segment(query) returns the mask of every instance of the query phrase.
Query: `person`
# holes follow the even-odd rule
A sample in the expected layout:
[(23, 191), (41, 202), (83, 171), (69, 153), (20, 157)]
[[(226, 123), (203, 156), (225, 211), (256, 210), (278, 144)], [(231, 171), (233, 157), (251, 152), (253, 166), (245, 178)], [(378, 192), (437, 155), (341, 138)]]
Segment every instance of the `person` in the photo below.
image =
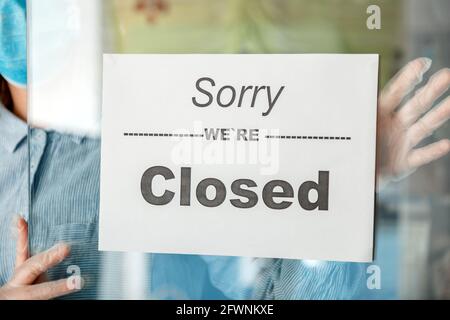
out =
[[(41, 128), (32, 128), (27, 131), (25, 0), (0, 0), (1, 17), (0, 22), (0, 63), (2, 102), (0, 112), (0, 299), (50, 299), (70, 294), (69, 298), (94, 298), (98, 296), (98, 285), (104, 259), (97, 249), (98, 227), (99, 167), (99, 140), (59, 133)], [(294, 299), (333, 299), (357, 297), (364, 281), (365, 264), (328, 262), (312, 267), (299, 260), (179, 255), (151, 254), (150, 286), (154, 298), (165, 298), (167, 291), (178, 291), (173, 296), (191, 299), (213, 298)], [(416, 145), (450, 118), (450, 101), (447, 97), (437, 106), (431, 109), (435, 101), (446, 92), (450, 83), (450, 71), (447, 67), (439, 71), (410, 99), (404, 100), (422, 81), (423, 76), (432, 63), (428, 58), (418, 58), (406, 65), (381, 92), (379, 100), (378, 125), (377, 184), (381, 185), (403, 178), (421, 166), (441, 158), (450, 151), (450, 142), (447, 138), (417, 149)], [(81, 285), (75, 285), (70, 276), (71, 266), (79, 266), (83, 279)], [(11, 235), (10, 224), (16, 212), (24, 215), (16, 221), (17, 233), (15, 238)], [(249, 280), (241, 279), (243, 266), (252, 267), (254, 271)], [(33, 203), (30, 209), (28, 202), (29, 192)], [(30, 151), (26, 145), (27, 137), (30, 142)]]
[[(2, 257), (0, 265), (1, 274), (0, 283), (5, 284), (5, 276), (10, 276), (11, 270), (15, 269), (14, 276), (0, 290), (0, 299), (48, 299), (73, 292), (75, 288), (69, 288), (66, 280), (53, 281), (47, 281), (41, 276), (43, 271), (61, 262), (69, 253), (69, 246), (61, 244), (46, 251), (30, 257), (28, 242), (28, 225), (22, 217), (17, 223), (18, 232), (17, 245), (17, 252), (12, 252), (13, 244), (9, 237), (8, 226), (10, 222), (10, 213), (15, 210), (26, 212), (26, 189), (24, 185), (27, 160), (24, 152), (11, 156), (18, 145), (23, 144), (27, 130), (25, 122), (26, 116), (26, 94), (25, 87), (27, 75), (26, 50), (25, 0), (21, 1), (14, 1), (0, 0), (0, 110), (0, 155), (0, 182), (0, 253)], [(8, 181), (21, 181), (14, 186), (17, 188), (8, 188)], [(5, 257), (15, 257), (14, 268), (11, 267), (11, 260)], [(17, 161), (16, 165), (12, 164)]]

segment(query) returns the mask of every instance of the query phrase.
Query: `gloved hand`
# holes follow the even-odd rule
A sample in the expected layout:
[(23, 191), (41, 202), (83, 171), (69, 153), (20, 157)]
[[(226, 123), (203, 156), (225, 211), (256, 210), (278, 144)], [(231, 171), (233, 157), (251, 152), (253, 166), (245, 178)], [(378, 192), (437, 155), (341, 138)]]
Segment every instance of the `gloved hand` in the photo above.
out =
[(42, 300), (51, 299), (77, 291), (77, 289), (70, 285), (72, 283), (66, 279), (55, 281), (38, 283), (47, 270), (56, 265), (66, 258), (70, 252), (70, 247), (65, 244), (59, 244), (48, 250), (29, 258), (28, 241), (28, 226), (24, 219), (20, 218), (18, 222), (18, 236), (16, 252), (16, 264), (14, 274), (12, 278), (7, 284), (0, 288), (0, 299), (15, 300)]
[(405, 97), (414, 90), (417, 85), (422, 82), (423, 75), (431, 67), (431, 60), (426, 58), (419, 58), (407, 64), (386, 86), (381, 92), (378, 103), (377, 158), (377, 182), (378, 188), (393, 180), (400, 179), (410, 174), (418, 168), (447, 154), (450, 150), (450, 139), (444, 139), (419, 148), (415, 148), (422, 140), (430, 135), (450, 118), (450, 97), (446, 98), (437, 106), (428, 112), (438, 98), (446, 92), (450, 84), (450, 68), (444, 68), (433, 75), (426, 85), (417, 90), (412, 98), (402, 103)]

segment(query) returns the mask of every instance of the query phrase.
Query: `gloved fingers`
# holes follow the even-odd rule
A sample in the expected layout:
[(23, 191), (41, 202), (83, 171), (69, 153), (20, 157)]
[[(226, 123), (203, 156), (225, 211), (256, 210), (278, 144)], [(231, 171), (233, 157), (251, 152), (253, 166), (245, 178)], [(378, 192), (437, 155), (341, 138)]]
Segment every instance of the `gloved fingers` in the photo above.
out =
[(414, 97), (407, 101), (403, 107), (397, 112), (396, 116), (405, 129), (410, 126), (424, 113), (433, 105), (434, 101), (447, 91), (450, 85), (450, 68), (444, 68), (433, 75), (425, 86), (418, 90)]
[(389, 113), (394, 111), (402, 101), (404, 97), (414, 89), (416, 85), (422, 81), (423, 75), (431, 66), (431, 60), (427, 58), (418, 58), (410, 62), (395, 75), (381, 92), (379, 100), (379, 108), (382, 113)]
[(28, 241), (28, 225), (26, 221), (21, 217), (20, 217), (17, 222), (18, 238), (17, 237), (16, 252), (16, 258), (15, 267), (16, 269), (21, 265), (29, 258)]
[(58, 264), (66, 258), (70, 253), (70, 246), (66, 244), (58, 244), (50, 249), (34, 256), (30, 258), (19, 267), (17, 269), (11, 281), (14, 285), (23, 285), (32, 284), (41, 274), (45, 272), (50, 268)]
[(415, 149), (411, 151), (407, 158), (407, 164), (410, 169), (414, 169), (429, 163), (442, 157), (447, 154), (450, 150), (450, 140), (446, 139), (443, 139), (439, 141), (426, 146), (421, 148)]
[(410, 127), (407, 134), (409, 139), (411, 148), (415, 146), (424, 139), (432, 134), (433, 132), (450, 119), (450, 97), (447, 97), (446, 99), (432, 110), (426, 114), (418, 121)]
[(62, 279), (55, 281), (42, 283), (25, 287), (22, 291), (20, 295), (19, 299), (36, 300), (47, 300), (55, 298), (69, 294), (79, 290), (70, 286), (69, 285), (69, 279)]

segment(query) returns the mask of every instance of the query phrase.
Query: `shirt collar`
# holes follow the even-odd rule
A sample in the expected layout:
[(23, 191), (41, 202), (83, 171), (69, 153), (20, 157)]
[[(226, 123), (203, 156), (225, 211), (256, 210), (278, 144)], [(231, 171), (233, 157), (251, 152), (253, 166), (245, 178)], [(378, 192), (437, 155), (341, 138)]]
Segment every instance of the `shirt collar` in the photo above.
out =
[(27, 124), (13, 114), (2, 105), (0, 103), (0, 145), (9, 152), (12, 153), (16, 150), (20, 143), (24, 140), (27, 135)]
[[(0, 104), (0, 146), (4, 147), (8, 152), (12, 153), (16, 150), (19, 145), (26, 137), (28, 133), (28, 127), (26, 123)], [(71, 140), (78, 145), (84, 142), (84, 137), (77, 135), (68, 135)]]

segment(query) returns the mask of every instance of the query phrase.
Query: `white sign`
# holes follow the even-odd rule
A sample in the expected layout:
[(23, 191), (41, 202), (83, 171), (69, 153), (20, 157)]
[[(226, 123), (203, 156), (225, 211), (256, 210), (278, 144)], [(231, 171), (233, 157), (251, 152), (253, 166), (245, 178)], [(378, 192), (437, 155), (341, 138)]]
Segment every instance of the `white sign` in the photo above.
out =
[(377, 80), (378, 55), (295, 54), (289, 55), (104, 55), (100, 225), (100, 250), (287, 258), (366, 262), (372, 260), (373, 248)]

